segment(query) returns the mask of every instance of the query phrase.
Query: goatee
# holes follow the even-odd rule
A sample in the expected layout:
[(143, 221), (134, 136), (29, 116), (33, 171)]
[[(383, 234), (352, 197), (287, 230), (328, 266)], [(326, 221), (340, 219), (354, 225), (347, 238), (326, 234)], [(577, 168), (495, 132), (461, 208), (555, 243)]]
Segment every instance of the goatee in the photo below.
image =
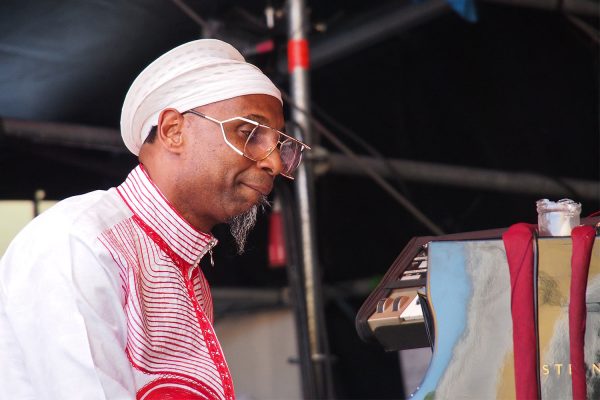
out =
[(235, 241), (237, 249), (237, 253), (241, 255), (244, 253), (246, 243), (248, 235), (251, 230), (255, 225), (259, 209), (263, 213), (266, 207), (270, 205), (266, 196), (262, 196), (256, 205), (244, 213), (234, 217), (229, 221), (230, 231)]

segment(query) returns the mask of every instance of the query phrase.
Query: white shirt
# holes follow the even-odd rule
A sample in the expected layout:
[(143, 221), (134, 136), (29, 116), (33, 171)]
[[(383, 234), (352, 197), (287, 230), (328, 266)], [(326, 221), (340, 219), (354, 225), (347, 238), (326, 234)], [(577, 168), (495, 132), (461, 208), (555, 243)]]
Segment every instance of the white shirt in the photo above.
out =
[(194, 399), (230, 399), (234, 397), (231, 376), (212, 326), (212, 301), (208, 285), (198, 265), (199, 261), (217, 243), (214, 237), (197, 231), (180, 216), (151, 181), (142, 166), (138, 166), (119, 187), (66, 199), (39, 216), (19, 233), (0, 262), (0, 399), (137, 399), (181, 398), (185, 394)]

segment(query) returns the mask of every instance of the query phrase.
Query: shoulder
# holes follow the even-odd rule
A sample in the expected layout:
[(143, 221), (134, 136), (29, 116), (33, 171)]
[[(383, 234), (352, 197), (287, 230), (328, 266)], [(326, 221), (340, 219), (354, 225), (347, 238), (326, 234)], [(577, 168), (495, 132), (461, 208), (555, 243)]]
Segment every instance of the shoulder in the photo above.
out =
[[(66, 199), (58, 203), (31, 221), (15, 238), (0, 261), (0, 284), (5, 289), (14, 284), (19, 285), (36, 282), (42, 283), (58, 279), (69, 281), (74, 278), (75, 272), (84, 270), (86, 274), (111, 273), (106, 264), (107, 259), (102, 253), (102, 248), (97, 239), (102, 232), (130, 217), (131, 213), (113, 188), (106, 191), (96, 191)], [(101, 266), (93, 269), (92, 265)]]
[(20, 243), (29, 242), (33, 239), (41, 240), (35, 242), (35, 246), (43, 247), (45, 243), (56, 243), (66, 239), (67, 237), (76, 238), (85, 242), (93, 241), (100, 233), (130, 216), (131, 212), (117, 194), (113, 188), (106, 191), (96, 191), (68, 198), (61, 201), (34, 219), (17, 235), (9, 248)]
[(33, 230), (57, 229), (64, 232), (68, 232), (72, 235), (81, 236), (82, 240), (87, 236), (95, 237), (101, 232), (124, 219), (130, 217), (131, 213), (114, 188), (104, 191), (96, 191), (63, 200), (32, 221), (29, 228)]

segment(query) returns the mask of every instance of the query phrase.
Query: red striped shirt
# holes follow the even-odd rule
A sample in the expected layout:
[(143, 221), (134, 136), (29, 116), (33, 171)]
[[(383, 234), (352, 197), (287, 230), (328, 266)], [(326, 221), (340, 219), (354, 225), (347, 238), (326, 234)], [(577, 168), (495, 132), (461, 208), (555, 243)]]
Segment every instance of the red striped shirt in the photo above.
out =
[(138, 390), (138, 398), (159, 398), (169, 393), (176, 394), (183, 390), (203, 399), (234, 399), (234, 392), (231, 376), (222, 351), (213, 329), (213, 305), (208, 283), (198, 265), (199, 261), (217, 242), (212, 235), (197, 231), (181, 216), (163, 195), (140, 165), (132, 171), (124, 183), (117, 188), (119, 194), (134, 215), (103, 232), (99, 238), (119, 268), (124, 294), (123, 304), (127, 319), (127, 343), (125, 351), (134, 368), (153, 377), (154, 381)]

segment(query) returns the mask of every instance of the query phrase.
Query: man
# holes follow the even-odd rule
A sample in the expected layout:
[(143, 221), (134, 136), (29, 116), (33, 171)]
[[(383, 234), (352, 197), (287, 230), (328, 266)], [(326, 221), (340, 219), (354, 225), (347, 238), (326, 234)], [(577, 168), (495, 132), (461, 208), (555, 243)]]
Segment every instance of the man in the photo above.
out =
[(121, 119), (121, 132), (127, 148), (139, 157), (140, 163), (119, 187), (66, 199), (30, 223), (11, 244), (0, 264), (0, 399), (232, 399), (235, 392), (225, 359), (212, 327), (212, 303), (208, 285), (198, 265), (203, 256), (211, 256), (217, 240), (209, 233), (215, 224), (229, 222), (241, 252), (248, 229), (253, 225), (257, 210), (271, 190), (274, 178), (280, 174), (291, 177), (298, 165), (305, 145), (280, 132), (284, 125), (280, 92), (257, 68), (247, 63), (232, 46), (217, 40), (197, 40), (175, 48), (149, 65), (137, 78), (126, 96)]

